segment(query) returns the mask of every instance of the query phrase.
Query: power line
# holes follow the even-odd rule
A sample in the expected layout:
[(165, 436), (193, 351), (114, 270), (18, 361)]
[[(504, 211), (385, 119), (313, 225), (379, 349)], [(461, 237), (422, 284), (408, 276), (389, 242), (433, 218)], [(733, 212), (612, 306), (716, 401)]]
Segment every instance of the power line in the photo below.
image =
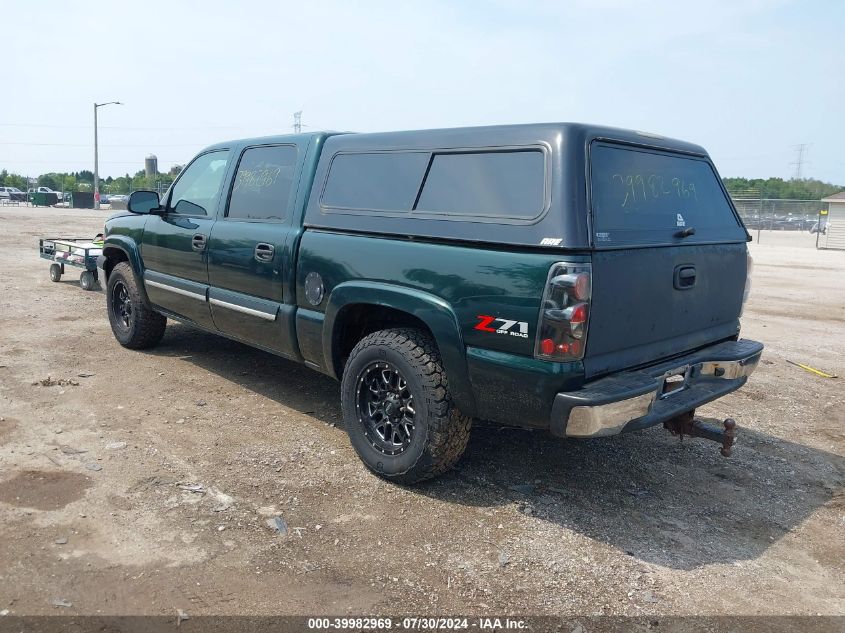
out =
[(294, 133), (299, 134), (302, 132), (302, 128), (311, 128), (312, 126), (302, 123), (302, 115), (303, 111), (299, 110), (301, 111), (294, 112), (293, 115), (294, 122), (292, 126)]
[(795, 173), (793, 178), (797, 180), (801, 179), (803, 166), (806, 161), (805, 156), (810, 145), (806, 143), (802, 143), (797, 145), (793, 146), (797, 154), (796, 160), (789, 164), (795, 165)]

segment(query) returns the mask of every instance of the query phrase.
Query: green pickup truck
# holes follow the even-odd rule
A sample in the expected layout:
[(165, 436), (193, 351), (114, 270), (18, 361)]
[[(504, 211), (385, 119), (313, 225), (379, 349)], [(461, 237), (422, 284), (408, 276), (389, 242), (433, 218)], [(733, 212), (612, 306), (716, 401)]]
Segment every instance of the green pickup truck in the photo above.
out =
[(132, 349), (150, 348), (161, 341), (168, 317), (310, 366), (339, 380), (345, 429), (364, 464), (381, 476), (406, 485), (437, 475), (454, 465), (466, 447), (472, 419), (550, 430), (555, 436), (579, 438), (611, 435), (663, 423), (670, 431), (720, 440), (727, 454), (735, 431), (730, 420), (722, 431), (693, 418), (695, 408), (740, 388), (758, 364), (763, 345), (739, 338), (741, 312), (749, 289), (748, 235), (706, 151), (695, 145), (639, 132), (568, 123), (557, 123), (368, 134), (319, 133), (239, 140), (210, 146), (188, 165), (161, 200), (155, 192), (137, 191), (130, 198), (127, 210), (106, 221), (104, 251), (99, 260), (111, 326), (119, 344)]

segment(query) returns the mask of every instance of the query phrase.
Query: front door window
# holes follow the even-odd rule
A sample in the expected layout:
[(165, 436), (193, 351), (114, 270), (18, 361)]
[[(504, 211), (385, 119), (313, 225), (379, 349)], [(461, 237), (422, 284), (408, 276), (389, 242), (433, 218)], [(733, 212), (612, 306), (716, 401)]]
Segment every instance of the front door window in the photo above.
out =
[(168, 206), (168, 212), (184, 215), (202, 216), (214, 214), (225, 174), (228, 160), (228, 150), (209, 152), (200, 156), (187, 167), (173, 186)]

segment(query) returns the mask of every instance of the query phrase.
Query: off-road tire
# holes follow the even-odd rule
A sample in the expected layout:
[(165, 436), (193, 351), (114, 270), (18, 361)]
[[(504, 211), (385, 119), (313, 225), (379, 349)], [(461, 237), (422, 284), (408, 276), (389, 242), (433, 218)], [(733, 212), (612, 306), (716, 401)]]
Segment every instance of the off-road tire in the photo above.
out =
[[(114, 336), (122, 346), (132, 349), (145, 349), (153, 347), (159, 343), (164, 335), (166, 324), (166, 317), (151, 309), (144, 304), (133, 270), (127, 262), (119, 262), (113, 269), (108, 278), (106, 295), (107, 311)], [(128, 325), (119, 319), (115, 309), (115, 291), (120, 283), (127, 290), (131, 313)]]
[(60, 282), (63, 271), (61, 265), (57, 263), (50, 264), (50, 270), (49, 270), (51, 281), (56, 282)]
[[(454, 405), (438, 348), (431, 336), (418, 329), (403, 328), (378, 331), (361, 339), (351, 352), (344, 369), (341, 388), (341, 401), (345, 427), (355, 450), (368, 468), (381, 477), (400, 484), (409, 485), (438, 476), (453, 467), (463, 454), (469, 439), (472, 419), (459, 411)], [(367, 436), (365, 423), (359, 415), (359, 381), (368, 368), (379, 362), (385, 362), (399, 370), (414, 398), (415, 413), (414, 426), (409, 446), (397, 455), (387, 454), (376, 448)]]

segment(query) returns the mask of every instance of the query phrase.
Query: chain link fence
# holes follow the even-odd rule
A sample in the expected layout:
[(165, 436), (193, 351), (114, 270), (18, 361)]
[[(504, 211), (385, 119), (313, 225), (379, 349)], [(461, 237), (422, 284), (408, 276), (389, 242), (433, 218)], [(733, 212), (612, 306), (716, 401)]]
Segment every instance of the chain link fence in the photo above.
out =
[(816, 200), (769, 199), (756, 196), (743, 195), (742, 193), (732, 193), (732, 199), (734, 204), (749, 231), (774, 230), (810, 231), (818, 222), (820, 211), (827, 208), (827, 204)]

